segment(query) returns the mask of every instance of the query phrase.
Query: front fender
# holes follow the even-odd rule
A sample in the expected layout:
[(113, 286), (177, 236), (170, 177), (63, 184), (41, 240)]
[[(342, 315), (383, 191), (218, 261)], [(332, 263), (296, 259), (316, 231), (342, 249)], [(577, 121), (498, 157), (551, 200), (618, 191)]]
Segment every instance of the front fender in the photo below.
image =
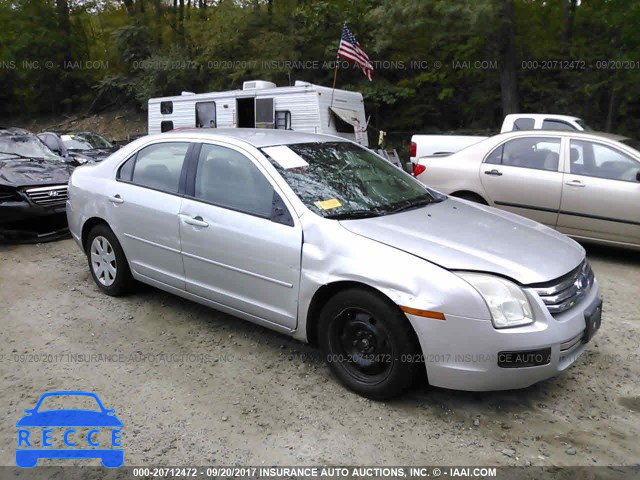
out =
[(316, 292), (324, 286), (339, 282), (357, 282), (381, 292), (397, 305), (464, 317), (491, 320), (490, 313), (484, 301), (475, 289), (456, 275), (438, 266), (406, 252), (349, 231), (340, 225), (339, 221), (324, 219), (309, 212), (300, 217), (304, 232), (301, 263), (301, 273), (298, 312), (298, 327), (294, 335), (299, 339), (307, 340), (306, 336), (309, 308)]

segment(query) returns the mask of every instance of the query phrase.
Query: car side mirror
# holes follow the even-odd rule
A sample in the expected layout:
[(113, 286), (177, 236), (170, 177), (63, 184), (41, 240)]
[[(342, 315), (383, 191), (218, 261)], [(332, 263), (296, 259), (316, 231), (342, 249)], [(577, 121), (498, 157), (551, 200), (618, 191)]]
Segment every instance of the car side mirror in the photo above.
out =
[(638, 171), (636, 175), (636, 181), (640, 182), (640, 171)]

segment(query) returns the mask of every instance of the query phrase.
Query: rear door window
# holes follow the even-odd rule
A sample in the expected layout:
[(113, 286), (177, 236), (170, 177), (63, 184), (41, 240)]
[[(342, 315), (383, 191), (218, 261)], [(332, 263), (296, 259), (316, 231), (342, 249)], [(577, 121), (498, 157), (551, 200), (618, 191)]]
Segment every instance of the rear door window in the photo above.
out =
[[(180, 178), (185, 158), (190, 144), (185, 142), (172, 142), (168, 143), (161, 143), (145, 147), (136, 154), (131, 181), (136, 184), (142, 186), (171, 193), (177, 193), (179, 189)], [(121, 169), (121, 175), (127, 172), (127, 163)]]
[(485, 163), (541, 170), (556, 171), (558, 170), (561, 143), (561, 138), (543, 137), (526, 137), (511, 140), (498, 147), (489, 154), (485, 160)]

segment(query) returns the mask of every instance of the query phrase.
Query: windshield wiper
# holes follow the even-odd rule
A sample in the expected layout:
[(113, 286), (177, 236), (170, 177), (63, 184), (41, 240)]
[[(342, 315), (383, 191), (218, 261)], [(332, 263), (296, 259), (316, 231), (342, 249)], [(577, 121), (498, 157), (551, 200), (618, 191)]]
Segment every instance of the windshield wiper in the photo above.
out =
[(332, 219), (348, 219), (369, 218), (381, 216), (385, 214), (385, 212), (381, 210), (377, 209), (362, 209), (358, 210), (354, 210), (347, 212), (332, 214), (326, 216), (325, 218)]
[(19, 158), (28, 159), (30, 160), (34, 157), (30, 157), (26, 156), (13, 152), (6, 152), (0, 151), (0, 154), (7, 155)]
[(438, 203), (441, 199), (436, 199), (429, 197), (431, 198), (426, 198), (411, 200), (405, 202), (401, 205), (397, 207), (386, 210), (385, 214), (392, 214), (414, 209), (428, 205), (434, 203)]

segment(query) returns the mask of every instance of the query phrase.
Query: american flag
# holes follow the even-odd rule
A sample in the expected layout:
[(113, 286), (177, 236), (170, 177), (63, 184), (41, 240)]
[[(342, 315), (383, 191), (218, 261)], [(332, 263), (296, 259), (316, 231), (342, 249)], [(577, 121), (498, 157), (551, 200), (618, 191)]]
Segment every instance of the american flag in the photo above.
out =
[(360, 67), (367, 78), (372, 82), (373, 67), (368, 56), (362, 49), (360, 45), (357, 41), (353, 33), (349, 29), (344, 23), (341, 39), (338, 50), (338, 56), (346, 60), (354, 62)]

